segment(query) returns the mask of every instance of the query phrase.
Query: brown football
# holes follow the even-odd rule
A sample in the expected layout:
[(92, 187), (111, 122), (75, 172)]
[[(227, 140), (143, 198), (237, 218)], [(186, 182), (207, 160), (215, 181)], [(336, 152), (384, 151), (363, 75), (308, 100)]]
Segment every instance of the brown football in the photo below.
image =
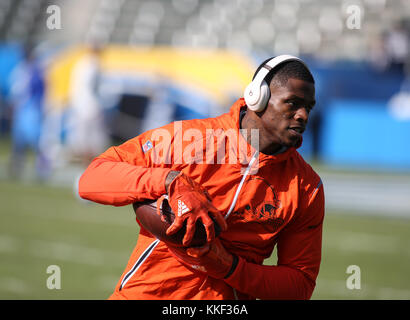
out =
[[(185, 234), (186, 228), (185, 223), (183, 226), (178, 232), (169, 236), (165, 232), (174, 220), (175, 216), (167, 200), (163, 201), (161, 212), (165, 221), (161, 221), (161, 216), (157, 212), (156, 201), (149, 200), (142, 202), (137, 202), (132, 205), (137, 218), (141, 225), (148, 231), (158, 239), (165, 242), (178, 246), (182, 246), (182, 240)], [(195, 233), (192, 241), (190, 245), (191, 247), (203, 246), (206, 242), (206, 232), (203, 224), (197, 220)], [(215, 237), (220, 234), (221, 229), (218, 224), (214, 221), (215, 233)]]

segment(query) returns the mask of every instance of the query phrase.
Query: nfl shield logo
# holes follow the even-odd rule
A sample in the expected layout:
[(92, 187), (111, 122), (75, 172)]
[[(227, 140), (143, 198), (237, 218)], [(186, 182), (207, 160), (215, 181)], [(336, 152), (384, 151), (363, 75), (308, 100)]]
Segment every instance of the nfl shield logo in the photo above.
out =
[(143, 152), (145, 153), (150, 150), (153, 146), (151, 141), (149, 139), (142, 147)]

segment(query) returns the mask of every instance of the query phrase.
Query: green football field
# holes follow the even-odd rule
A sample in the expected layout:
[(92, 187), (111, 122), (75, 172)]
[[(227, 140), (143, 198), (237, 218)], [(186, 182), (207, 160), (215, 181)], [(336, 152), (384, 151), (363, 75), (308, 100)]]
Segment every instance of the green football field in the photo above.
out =
[[(81, 201), (75, 197), (72, 189), (45, 185), (13, 182), (2, 180), (0, 184), (0, 299), (105, 299), (110, 295), (124, 268), (138, 237), (138, 229), (130, 206), (117, 208)], [(325, 219), (323, 241), (323, 258), (315, 292), (312, 299), (410, 299), (410, 220), (364, 217), (352, 212), (339, 212), (327, 211)], [(349, 266), (356, 266), (360, 269), (360, 289), (348, 289), (348, 279), (351, 274), (347, 272)], [(50, 289), (50, 284), (58, 285), (53, 279), (56, 274), (50, 266), (57, 266), (60, 273), (60, 289)], [(273, 255), (266, 263), (274, 264), (276, 259)], [(359, 284), (357, 277), (353, 283)]]

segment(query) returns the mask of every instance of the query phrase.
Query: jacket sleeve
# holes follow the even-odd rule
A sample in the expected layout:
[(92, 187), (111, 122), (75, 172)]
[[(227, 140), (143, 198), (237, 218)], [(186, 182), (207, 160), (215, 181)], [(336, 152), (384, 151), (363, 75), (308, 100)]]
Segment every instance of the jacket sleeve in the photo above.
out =
[[(91, 163), (79, 179), (79, 194), (82, 198), (103, 204), (118, 206), (126, 205), (146, 199), (156, 199), (166, 193), (165, 184), (165, 180), (169, 172), (171, 171), (169, 161), (164, 161), (157, 155), (153, 154), (156, 146), (161, 146), (161, 154), (168, 154), (171, 148), (170, 134), (167, 136), (166, 129), (162, 129), (165, 137), (156, 145), (157, 140), (152, 140), (152, 131), (148, 131), (142, 135), (129, 140), (122, 145), (112, 147), (96, 158)], [(158, 161), (155, 161), (155, 156), (157, 156)]]
[(322, 236), (322, 230), (324, 215), (324, 192), (322, 183), (320, 181), (307, 200), (304, 208), (301, 208), (301, 214), (287, 227), (282, 232), (279, 236), (277, 246), (278, 258), (278, 262), (276, 266), (260, 265), (248, 262), (240, 257), (237, 267), (231, 276), (225, 281), (234, 288), (244, 293), (260, 299), (284, 299), (289, 300), (310, 299), (314, 289), (316, 278), (318, 274), (321, 258)]

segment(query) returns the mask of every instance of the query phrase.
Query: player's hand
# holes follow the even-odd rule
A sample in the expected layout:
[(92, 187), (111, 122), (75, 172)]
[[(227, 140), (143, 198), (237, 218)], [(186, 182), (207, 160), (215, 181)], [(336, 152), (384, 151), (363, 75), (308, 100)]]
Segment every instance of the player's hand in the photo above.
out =
[(214, 278), (221, 279), (228, 278), (234, 271), (238, 263), (238, 257), (228, 252), (222, 244), (220, 240), (218, 238), (202, 247), (195, 248), (195, 247), (186, 248), (175, 247), (171, 245), (168, 245), (169, 251), (175, 256), (177, 260), (191, 268), (205, 273)]
[(170, 206), (175, 214), (175, 218), (173, 223), (166, 231), (167, 235), (175, 234), (181, 228), (186, 220), (186, 232), (183, 239), (183, 245), (188, 247), (193, 238), (195, 231), (195, 225), (198, 219), (201, 221), (205, 228), (207, 236), (207, 241), (210, 242), (215, 239), (215, 235), (214, 222), (211, 218), (211, 216), (224, 232), (228, 228), (225, 220), (221, 213), (211, 203), (209, 195), (207, 191), (182, 172), (180, 172), (172, 181), (168, 186), (168, 201)]

